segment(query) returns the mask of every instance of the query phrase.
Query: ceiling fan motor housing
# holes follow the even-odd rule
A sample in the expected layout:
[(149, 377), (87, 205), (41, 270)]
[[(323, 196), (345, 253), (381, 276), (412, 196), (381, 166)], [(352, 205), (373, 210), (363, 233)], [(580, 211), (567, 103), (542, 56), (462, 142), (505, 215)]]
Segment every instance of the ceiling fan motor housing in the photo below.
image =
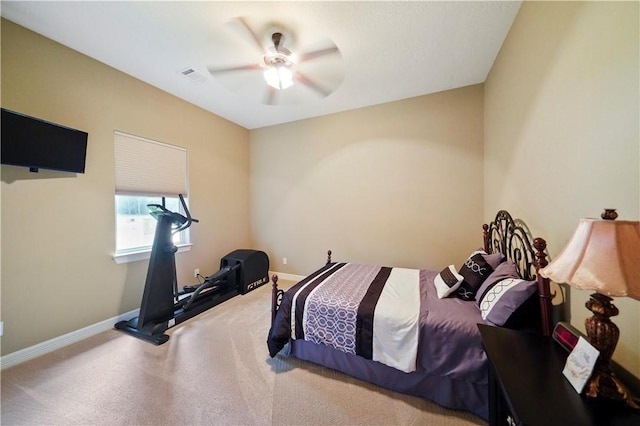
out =
[(274, 46), (267, 47), (269, 52), (266, 54), (263, 59), (266, 66), (271, 67), (292, 67), (294, 63), (291, 57), (291, 52), (287, 49), (281, 46), (280, 44), (282, 40), (282, 34), (278, 32), (272, 34), (272, 39)]

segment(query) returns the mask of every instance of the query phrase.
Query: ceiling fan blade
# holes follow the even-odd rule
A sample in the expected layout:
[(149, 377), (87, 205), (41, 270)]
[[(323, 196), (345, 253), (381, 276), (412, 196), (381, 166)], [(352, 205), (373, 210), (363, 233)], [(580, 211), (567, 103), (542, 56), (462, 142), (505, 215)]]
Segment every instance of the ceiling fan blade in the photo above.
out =
[(304, 75), (298, 72), (293, 75), (301, 84), (303, 84), (322, 96), (322, 97), (326, 97), (331, 94), (331, 90), (323, 87), (313, 81)]
[(333, 54), (340, 53), (339, 49), (334, 44), (334, 46), (326, 48), (308, 52), (300, 54), (298, 62), (302, 62), (311, 60), (319, 57), (328, 55)]
[(224, 73), (238, 71), (253, 70), (257, 70), (261, 69), (261, 66), (257, 64), (246, 64), (248, 65), (243, 65), (231, 67), (218, 68), (210, 67), (209, 66), (208, 70), (213, 76)]
[(238, 17), (237, 20), (245, 29), (250, 35), (257, 47), (261, 52), (265, 52), (265, 48), (260, 38), (256, 33), (249, 25), (243, 17)]

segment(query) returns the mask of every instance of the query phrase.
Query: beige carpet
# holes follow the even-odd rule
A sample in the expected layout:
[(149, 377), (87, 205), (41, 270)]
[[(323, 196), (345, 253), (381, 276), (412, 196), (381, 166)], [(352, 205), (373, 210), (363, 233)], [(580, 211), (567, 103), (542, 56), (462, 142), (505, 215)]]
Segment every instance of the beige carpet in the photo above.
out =
[[(248, 294), (236, 297), (170, 330), (170, 340), (164, 345), (156, 346), (114, 330), (108, 331), (44, 356), (1, 371), (1, 424), (56, 425), (286, 425), (477, 425), (486, 423), (472, 414), (448, 410), (421, 399), (392, 392), (316, 365), (280, 355), (269, 359), (265, 342), (270, 320), (270, 285), (266, 285)], [(286, 287), (293, 283), (281, 282)]]

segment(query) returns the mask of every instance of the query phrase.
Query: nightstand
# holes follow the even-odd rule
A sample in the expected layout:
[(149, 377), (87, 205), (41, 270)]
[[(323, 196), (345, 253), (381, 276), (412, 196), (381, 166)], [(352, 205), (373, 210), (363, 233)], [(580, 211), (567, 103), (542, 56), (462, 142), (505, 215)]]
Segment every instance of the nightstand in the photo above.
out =
[[(568, 353), (550, 338), (508, 329), (478, 324), (490, 365), (489, 378), (489, 425), (572, 426), (640, 425), (640, 411), (632, 409), (612, 401), (595, 400), (579, 395), (566, 379), (562, 373)], [(618, 374), (635, 395), (640, 387), (639, 379)], [(617, 373), (620, 367), (613, 364), (612, 369)]]

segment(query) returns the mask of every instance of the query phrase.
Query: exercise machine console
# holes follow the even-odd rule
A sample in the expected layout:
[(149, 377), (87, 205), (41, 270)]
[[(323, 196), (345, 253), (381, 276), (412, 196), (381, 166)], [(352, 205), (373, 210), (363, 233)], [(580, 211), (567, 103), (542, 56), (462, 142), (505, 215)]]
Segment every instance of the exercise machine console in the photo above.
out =
[(166, 342), (170, 338), (164, 331), (201, 313), (239, 294), (244, 294), (267, 282), (269, 263), (267, 255), (261, 251), (244, 249), (234, 251), (220, 260), (220, 271), (204, 278), (204, 282), (196, 285), (188, 285), (179, 290), (177, 283), (175, 256), (177, 249), (173, 242), (173, 235), (190, 227), (197, 219), (192, 218), (183, 197), (178, 195), (186, 216), (166, 209), (164, 205), (152, 204), (148, 205), (150, 213), (157, 221), (142, 300), (138, 317), (116, 323), (114, 328), (158, 345)]

